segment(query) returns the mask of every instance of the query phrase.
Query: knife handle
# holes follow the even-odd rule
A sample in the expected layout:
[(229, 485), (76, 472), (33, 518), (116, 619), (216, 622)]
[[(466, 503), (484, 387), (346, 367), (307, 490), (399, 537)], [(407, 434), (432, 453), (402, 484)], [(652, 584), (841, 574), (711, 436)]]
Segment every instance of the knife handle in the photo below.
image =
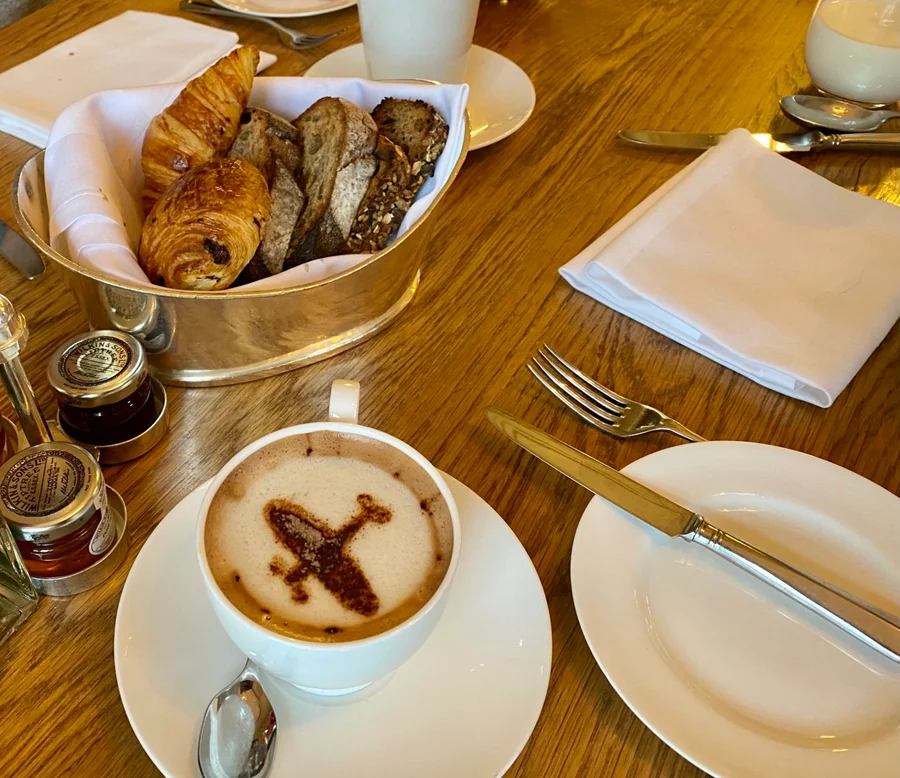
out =
[(685, 538), (708, 548), (728, 561), (778, 590), (893, 661), (900, 662), (900, 623), (887, 613), (802, 572), (699, 518), (699, 523)]
[(828, 135), (819, 148), (830, 147), (835, 148), (880, 150), (886, 151), (900, 150), (900, 133), (845, 133), (841, 134)]

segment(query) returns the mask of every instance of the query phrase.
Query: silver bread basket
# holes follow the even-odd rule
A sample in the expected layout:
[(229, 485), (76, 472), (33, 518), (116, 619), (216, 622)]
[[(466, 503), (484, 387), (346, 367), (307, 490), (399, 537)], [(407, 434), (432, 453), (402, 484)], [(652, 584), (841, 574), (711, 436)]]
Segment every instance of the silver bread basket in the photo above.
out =
[(165, 384), (181, 386), (212, 386), (239, 383), (285, 372), (349, 349), (389, 325), (410, 303), (418, 287), (422, 262), (435, 222), (437, 208), (461, 168), (468, 149), (468, 118), (463, 147), (448, 179), (424, 214), (395, 242), (357, 266), (325, 280), (277, 290), (242, 291), (238, 289), (207, 293), (136, 286), (79, 265), (50, 247), (42, 151), (33, 156), (17, 171), (12, 190), (13, 211), (22, 234), (47, 264), (56, 268), (86, 313), (92, 329), (117, 329), (135, 335), (145, 347), (151, 372)]

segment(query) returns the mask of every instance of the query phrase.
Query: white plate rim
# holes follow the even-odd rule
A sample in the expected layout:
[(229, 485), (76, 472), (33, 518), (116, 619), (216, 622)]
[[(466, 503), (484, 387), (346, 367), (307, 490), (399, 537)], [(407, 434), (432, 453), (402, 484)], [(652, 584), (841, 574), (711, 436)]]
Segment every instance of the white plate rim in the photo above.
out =
[(304, 18), (329, 13), (351, 7), (356, 5), (357, 0), (318, 0), (318, 7), (303, 11), (288, 11), (284, 12), (248, 10), (239, 0), (212, 0), (218, 5), (229, 10), (238, 12), (248, 16), (257, 17), (280, 18)]
[[(706, 731), (692, 743), (680, 742), (667, 732), (666, 715), (671, 720), (671, 711), (660, 717), (659, 706), (648, 702), (640, 684), (635, 682), (636, 673), (623, 672), (609, 647), (612, 642), (606, 641), (589, 626), (586, 602), (588, 589), (585, 538), (588, 527), (587, 522), (597, 518), (597, 511), (602, 511), (604, 520), (620, 518), (623, 522), (630, 519), (615, 516), (621, 512), (599, 497), (594, 497), (583, 513), (575, 535), (570, 565), (573, 599), (580, 628), (596, 661), (614, 689), (637, 717), (658, 737), (681, 756), (711, 775), (720, 778), (742, 778), (744, 773), (726, 772), (721, 769), (721, 759), (715, 759), (716, 748), (708, 745), (717, 741), (716, 734)], [(775, 456), (791, 460), (803, 467), (821, 469), (824, 475), (846, 481), (862, 491), (868, 491), (878, 500), (898, 501), (895, 495), (854, 472), (822, 459), (790, 449), (758, 443), (735, 441), (711, 441), (672, 447), (654, 452), (628, 465), (621, 471), (641, 481), (644, 464), (651, 460), (656, 467), (670, 458), (699, 455), (717, 457), (727, 454), (746, 455), (752, 459)], [(815, 772), (818, 777), (851, 775), (852, 766), (841, 766), (840, 771)], [(787, 775), (773, 770), (770, 763), (765, 763), (765, 775)], [(638, 532), (647, 537), (654, 533), (652, 529), (637, 527)], [(655, 488), (666, 494), (668, 484), (656, 483)], [(600, 563), (594, 548), (590, 560), (595, 566)], [(745, 773), (756, 777), (759, 772)], [(621, 555), (622, 549), (617, 547), (617, 555)], [(891, 747), (896, 751), (898, 740)]]

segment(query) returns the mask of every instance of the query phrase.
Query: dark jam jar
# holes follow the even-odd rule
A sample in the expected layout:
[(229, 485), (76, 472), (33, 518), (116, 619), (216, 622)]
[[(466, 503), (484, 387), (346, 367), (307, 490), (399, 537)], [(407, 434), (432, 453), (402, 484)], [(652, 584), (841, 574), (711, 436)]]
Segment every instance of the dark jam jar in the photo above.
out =
[(6, 520), (29, 575), (38, 578), (53, 578), (81, 572), (103, 558), (113, 547), (116, 534), (115, 520), (108, 508), (106, 487), (99, 464), (89, 452), (72, 443), (52, 442), (26, 448), (12, 456), (0, 469), (0, 514)]
[(118, 331), (104, 330), (75, 336), (60, 346), (51, 357), (48, 367), (48, 378), (57, 397), (61, 427), (68, 436), (80, 442), (98, 445), (110, 445), (133, 439), (148, 430), (158, 418), (150, 376), (147, 371), (144, 352), (139, 342), (132, 336)]

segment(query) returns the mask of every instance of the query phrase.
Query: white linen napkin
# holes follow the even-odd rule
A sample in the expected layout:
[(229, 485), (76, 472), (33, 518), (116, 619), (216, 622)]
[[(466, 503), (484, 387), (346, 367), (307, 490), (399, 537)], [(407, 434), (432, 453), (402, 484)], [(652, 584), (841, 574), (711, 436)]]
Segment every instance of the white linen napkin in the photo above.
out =
[[(53, 122), (65, 108), (88, 95), (105, 90), (138, 87), (187, 81), (235, 48), (238, 42), (238, 34), (176, 17), (147, 12), (127, 11), (65, 41), (33, 58), (0, 74), (0, 130), (40, 147), (45, 148)], [(259, 70), (269, 67), (277, 59), (273, 54), (261, 53)]]
[(900, 317), (900, 208), (844, 189), (757, 144), (746, 130), (736, 130), (665, 184), (560, 270), (560, 274), (577, 290), (769, 388), (823, 407), (829, 407)]
[[(139, 199), (143, 178), (139, 157), (143, 138), (151, 119), (173, 101), (184, 84), (97, 93), (66, 109), (53, 126), (45, 156), (45, 177), (49, 214), (50, 246), (75, 261), (113, 277), (144, 286), (153, 286), (136, 260), (143, 218)], [(343, 97), (370, 112), (385, 96), (425, 100), (433, 105), (449, 123), (448, 138), (432, 177), (425, 184), (399, 226), (400, 236), (426, 211), (453, 172), (466, 138), (467, 86), (388, 83), (361, 80), (294, 77), (262, 78), (255, 79), (249, 103), (292, 120), (322, 96)], [(344, 271), (366, 260), (371, 254), (353, 254), (315, 260), (270, 277), (239, 287), (243, 290), (283, 288), (318, 281)]]

